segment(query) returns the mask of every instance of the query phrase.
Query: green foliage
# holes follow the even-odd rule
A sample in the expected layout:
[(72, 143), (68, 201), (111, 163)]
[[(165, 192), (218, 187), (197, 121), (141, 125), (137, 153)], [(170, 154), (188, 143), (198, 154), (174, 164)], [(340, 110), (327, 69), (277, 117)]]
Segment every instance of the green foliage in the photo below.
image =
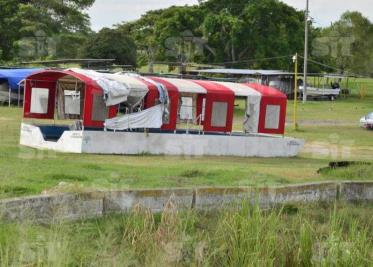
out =
[(332, 168), (322, 171), (322, 175), (326, 177), (337, 177), (341, 179), (348, 180), (352, 178), (350, 177), (359, 177), (360, 180), (371, 180), (373, 176), (373, 165), (361, 164), (357, 164), (349, 167), (333, 169)]
[(113, 59), (115, 59), (115, 63), (125, 65), (123, 64), (136, 66), (136, 46), (133, 40), (127, 35), (123, 31), (115, 29), (104, 28), (100, 32), (91, 34), (85, 43), (82, 49), (82, 56), (86, 58)]
[(119, 28), (124, 29), (133, 36), (140, 50), (139, 66), (156, 61), (215, 63), (220, 63), (227, 66), (241, 67), (254, 67), (263, 68), (267, 67), (288, 69), (291, 63), (289, 58), (269, 62), (249, 62), (238, 64), (231, 64), (230, 61), (241, 61), (248, 58), (257, 58), (290, 55), (303, 49), (303, 17), (302, 13), (277, 0), (256, 1), (212, 1), (201, 1), (200, 5), (188, 7), (171, 7), (163, 10), (151, 11), (144, 15), (137, 21), (120, 25)]
[(342, 204), (330, 205), (297, 205), (298, 213), (288, 214), (282, 209), (262, 210), (256, 205), (244, 202), (235, 209), (229, 208), (202, 212), (191, 210), (178, 211), (171, 200), (161, 214), (153, 214), (143, 207), (137, 206), (128, 215), (108, 215), (102, 218), (69, 223), (57, 221), (50, 225), (36, 225), (31, 222), (15, 223), (0, 222), (0, 266), (215, 266), (371, 266), (373, 259), (373, 244), (372, 235), (373, 225), (371, 204), (357, 205)]
[(13, 43), (19, 36), (18, 31), (20, 26), (20, 22), (15, 15), (18, 11), (18, 0), (0, 0), (0, 37), (1, 35), (0, 42), (0, 60), (11, 60), (15, 55)]
[[(153, 71), (155, 62), (170, 62), (169, 72), (173, 70), (175, 66), (190, 63), (217, 64), (235, 68), (244, 68), (292, 70), (291, 56), (297, 52), (302, 55), (304, 47), (304, 14), (279, 0), (236, 0), (232, 1), (214, 0), (200, 0), (198, 5), (177, 7), (149, 11), (137, 20), (118, 25), (112, 29), (104, 29), (98, 33), (91, 33), (88, 15), (84, 12), (95, 0), (47, 0), (43, 1), (29, 0), (0, 0), (0, 61), (87, 57), (100, 58), (115, 58), (117, 63), (149, 67), (148, 71)], [(309, 67), (310, 72), (332, 72), (336, 71), (356, 73), (367, 76), (373, 74), (373, 54), (371, 50), (373, 43), (373, 25), (368, 19), (357, 12), (348, 11), (336, 22), (328, 28), (314, 28), (311, 23), (309, 43), (311, 58), (338, 69), (334, 69), (311, 63)]]
[[(259, 58), (274, 57), (294, 54), (297, 51), (302, 51), (303, 41), (303, 18), (302, 13), (297, 11), (293, 8), (281, 2), (273, 0), (253, 0), (230, 7), (220, 9), (219, 12), (214, 13), (210, 12), (210, 4), (206, 4), (208, 13), (203, 24), (205, 36), (208, 40), (208, 44), (213, 47), (216, 53), (213, 58), (209, 58), (209, 62), (241, 61), (248, 58)], [(289, 58), (280, 60), (249, 62), (238, 64), (233, 64), (233, 67), (270, 68), (288, 69), (290, 64)]]
[(315, 48), (314, 55), (327, 64), (338, 67), (343, 72), (355, 73), (360, 75), (371, 76), (373, 67), (373, 53), (371, 48), (373, 45), (373, 23), (371, 22), (359, 12), (353, 12), (347, 11), (341, 16), (340, 20), (334, 23), (329, 27), (320, 30), (318, 37), (313, 44)]
[[(55, 58), (76, 57), (78, 51), (76, 47), (90, 30), (89, 25), (89, 17), (84, 11), (93, 4), (94, 0), (66, 0), (68, 1), (52, 0), (45, 1), (29, 0), (18, 1), (12, 0), (0, 0), (0, 33), (2, 37), (0, 41), (0, 60), (8, 61), (17, 59), (25, 60)], [(62, 51), (58, 55), (59, 50), (62, 46)]]

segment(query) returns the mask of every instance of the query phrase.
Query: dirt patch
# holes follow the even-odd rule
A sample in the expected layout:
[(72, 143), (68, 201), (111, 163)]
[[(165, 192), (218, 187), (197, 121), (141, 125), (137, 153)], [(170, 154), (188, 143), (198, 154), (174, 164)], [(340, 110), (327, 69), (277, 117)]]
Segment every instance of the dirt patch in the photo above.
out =
[[(302, 121), (298, 121), (299, 126), (300, 125), (307, 126), (353, 126), (357, 125), (357, 123), (351, 122), (340, 121), (324, 120), (300, 120)], [(291, 125), (294, 123), (290, 121), (287, 121), (286, 123), (287, 125)]]
[(315, 141), (313, 142), (306, 142), (305, 146), (302, 153), (311, 154), (312, 157), (318, 158), (322, 157), (323, 158), (330, 158), (336, 160), (349, 160), (353, 159), (370, 160), (372, 159), (373, 152), (373, 148), (361, 147), (357, 147), (346, 144), (341, 144), (337, 143), (335, 144), (327, 142), (321, 142)]

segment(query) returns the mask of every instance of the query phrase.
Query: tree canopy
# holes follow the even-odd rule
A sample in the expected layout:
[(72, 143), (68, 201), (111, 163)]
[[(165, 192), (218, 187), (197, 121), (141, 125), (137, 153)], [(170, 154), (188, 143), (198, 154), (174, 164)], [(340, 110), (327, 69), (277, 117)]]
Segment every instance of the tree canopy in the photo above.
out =
[[(34, 58), (43, 58), (46, 54), (50, 54), (53, 48), (53, 57), (58, 57), (58, 50), (57, 48), (59, 41), (67, 36), (82, 36), (87, 35), (90, 31), (90, 24), (89, 17), (84, 11), (94, 3), (94, 0), (0, 0), (0, 33), (2, 37), (0, 41), (0, 60), (13, 60), (19, 57)], [(76, 50), (73, 56), (78, 56)], [(62, 53), (61, 57), (65, 57), (65, 53)], [(42, 47), (39, 51), (37, 46)]]
[(107, 28), (103, 28), (100, 32), (92, 34), (90, 36), (86, 41), (83, 47), (82, 52), (83, 57), (90, 58), (115, 59), (115, 64), (128, 65), (136, 66), (136, 46), (133, 40), (127, 35), (123, 32)]
[[(171, 7), (166, 9), (148, 12), (137, 21), (120, 25), (121, 30), (125, 28), (130, 35), (134, 36), (137, 46), (142, 48), (139, 64), (144, 64), (150, 61), (193, 62), (225, 65), (239, 67), (256, 67), (261, 68), (268, 67), (284, 69), (289, 68), (290, 55), (303, 49), (303, 13), (277, 0), (239, 0), (231, 1), (212, 0), (208, 1), (200, 1), (200, 5), (179, 7)], [(275, 57), (280, 55), (288, 58), (270, 62), (241, 62), (246, 59), (253, 58)]]
[[(166, 62), (170, 64), (192, 63), (213, 64), (237, 68), (264, 68), (288, 70), (292, 69), (291, 55), (304, 53), (304, 13), (278, 0), (199, 0), (199, 4), (192, 6), (173, 6), (165, 9), (149, 11), (137, 20), (119, 24), (110, 29), (106, 28), (97, 33), (90, 30), (90, 21), (86, 11), (95, 1), (93, 0), (0, 0), (0, 61), (16, 61), (29, 59), (70, 58), (87, 57), (114, 58), (118, 64), (128, 64), (140, 66), (149, 65), (150, 70), (154, 62)], [(372, 47), (373, 41), (373, 24), (359, 12), (347, 12), (328, 28), (316, 28), (310, 23), (310, 58), (323, 64), (310, 63), (310, 72), (329, 71), (352, 72), (357, 74), (372, 75), (373, 55)]]
[(340, 20), (334, 23), (329, 27), (322, 29), (312, 45), (315, 47), (314, 53), (315, 57), (319, 56), (323, 62), (332, 66), (335, 66), (343, 72), (350, 71), (350, 72), (362, 75), (373, 75), (373, 24), (359, 12), (346, 12), (341, 16)]

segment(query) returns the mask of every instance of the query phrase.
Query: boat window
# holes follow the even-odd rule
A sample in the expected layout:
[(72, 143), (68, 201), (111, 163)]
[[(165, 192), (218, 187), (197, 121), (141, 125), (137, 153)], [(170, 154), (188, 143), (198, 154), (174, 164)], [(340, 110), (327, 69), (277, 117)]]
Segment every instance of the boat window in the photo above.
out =
[(226, 125), (227, 119), (228, 103), (226, 102), (213, 102), (212, 111), (211, 127), (225, 127)]
[(65, 102), (64, 110), (65, 114), (72, 115), (80, 115), (81, 111), (81, 104), (80, 91), (66, 90), (64, 92), (64, 104)]
[(74, 119), (74, 120), (82, 118), (84, 102), (84, 90), (85, 86), (84, 83), (70, 77), (65, 77), (59, 80), (57, 84), (57, 111), (58, 119), (66, 120), (69, 119)]
[(280, 112), (280, 106), (278, 105), (267, 105), (266, 109), (265, 126), (266, 129), (277, 129), (279, 128)]
[(104, 121), (107, 119), (108, 109), (106, 106), (105, 102), (102, 95), (96, 94), (94, 94), (93, 97), (92, 120), (95, 121)]
[(181, 120), (193, 120), (194, 116), (193, 97), (181, 97), (181, 104), (180, 111), (180, 115), (179, 115)]
[(32, 88), (31, 97), (31, 105), (30, 112), (36, 114), (47, 114), (48, 112), (49, 88)]

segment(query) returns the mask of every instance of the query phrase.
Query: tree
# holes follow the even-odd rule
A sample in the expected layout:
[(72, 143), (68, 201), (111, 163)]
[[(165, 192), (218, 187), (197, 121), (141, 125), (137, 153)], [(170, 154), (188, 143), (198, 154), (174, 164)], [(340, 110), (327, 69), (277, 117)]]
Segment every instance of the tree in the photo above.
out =
[[(151, 11), (142, 16), (139, 20), (123, 24), (118, 27), (133, 37), (139, 49), (139, 65), (159, 61), (176, 62), (217, 63), (232, 67), (272, 68), (289, 69), (291, 62), (291, 55), (303, 52), (304, 20), (303, 13), (277, 0), (234, 0), (230, 1), (218, 0), (210, 0), (206, 1), (199, 1), (199, 5), (194, 6), (172, 7), (161, 10)], [(277, 56), (286, 56), (286, 58), (277, 59), (266, 61), (245, 61), (245, 59), (252, 58), (279, 57)]]
[[(283, 59), (277, 59), (265, 61), (258, 61), (244, 62), (233, 65), (236, 67), (271, 68), (288, 69), (290, 64), (290, 55), (303, 50), (303, 13), (297, 11), (293, 8), (277, 0), (262, 0), (240, 1), (232, 1), (238, 5), (229, 6), (220, 10), (216, 9), (214, 13), (209, 13), (206, 17), (203, 24), (205, 37), (208, 38), (208, 44), (215, 49), (216, 53), (215, 59), (209, 57), (209, 61), (221, 62), (242, 61), (248, 58), (256, 59), (267, 58), (282, 56), (289, 56)], [(211, 8), (211, 3), (218, 3), (218, 6), (222, 6), (219, 0), (212, 0), (203, 4)], [(229, 62), (226, 66), (232, 66)]]
[(321, 30), (317, 38), (312, 45), (315, 46), (314, 55), (320, 61), (329, 65), (337, 67), (341, 73), (348, 72), (364, 75), (373, 75), (373, 53), (372, 49), (373, 45), (373, 24), (359, 12), (346, 12), (341, 16), (340, 20), (334, 23), (331, 26)]
[(0, 42), (0, 61), (2, 60), (6, 61), (10, 60), (14, 57), (15, 51), (14, 52), (13, 42), (19, 38), (18, 32), (20, 25), (20, 21), (16, 19), (16, 15), (18, 11), (18, 1), (14, 0), (0, 0), (0, 37), (1, 35)]
[(87, 58), (102, 59), (115, 59), (115, 63), (123, 65), (131, 65), (136, 66), (136, 46), (134, 42), (131, 37), (130, 37), (121, 30), (115, 29), (103, 28), (100, 32), (91, 34), (82, 49), (82, 56)]
[[(61, 40), (60, 35), (64, 36), (69, 35), (70, 37), (75, 34), (81, 36), (90, 33), (89, 22), (89, 17), (84, 11), (94, 3), (94, 0), (30, 0), (0, 0), (0, 32), (2, 39), (0, 42), (0, 59), (6, 60), (10, 60), (16, 57), (26, 57), (26, 59), (43, 59), (49, 57), (58, 57), (57, 41)], [(38, 47), (43, 47), (42, 51), (38, 51)], [(51, 49), (52, 45), (55, 48)]]
[(139, 65), (141, 66), (146, 64), (150, 65), (149, 69), (152, 69), (152, 62), (157, 61), (170, 61), (174, 62), (197, 61), (201, 55), (201, 50), (203, 50), (204, 41), (200, 39), (202, 32), (200, 28), (204, 15), (202, 10), (196, 6), (174, 7), (176, 6), (161, 10), (149, 11), (138, 20), (134, 22), (120, 25), (119, 28), (131, 35), (134, 39), (139, 50)]

